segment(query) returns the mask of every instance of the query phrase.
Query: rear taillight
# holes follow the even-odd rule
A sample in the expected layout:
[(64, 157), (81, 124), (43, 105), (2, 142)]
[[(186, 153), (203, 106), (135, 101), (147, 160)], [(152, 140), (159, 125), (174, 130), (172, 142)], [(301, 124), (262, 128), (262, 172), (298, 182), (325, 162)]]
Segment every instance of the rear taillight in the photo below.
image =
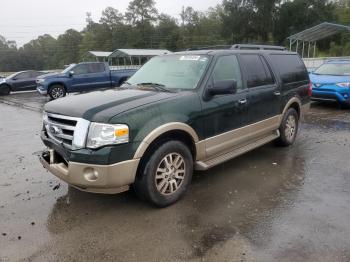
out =
[(312, 95), (312, 82), (310, 82), (308, 86), (308, 96), (311, 97)]

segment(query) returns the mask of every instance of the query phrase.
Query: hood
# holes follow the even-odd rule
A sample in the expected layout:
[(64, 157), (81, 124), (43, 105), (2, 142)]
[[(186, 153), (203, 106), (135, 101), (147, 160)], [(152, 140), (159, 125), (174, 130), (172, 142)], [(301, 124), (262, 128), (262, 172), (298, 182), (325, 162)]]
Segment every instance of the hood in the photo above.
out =
[(45, 74), (38, 77), (38, 79), (44, 79), (59, 78), (67, 78), (67, 75), (62, 73), (47, 73), (49, 74)]
[(69, 116), (83, 118), (90, 121), (97, 122), (108, 123), (109, 119), (116, 115), (140, 106), (177, 96), (177, 93), (172, 93), (131, 89), (112, 89), (114, 90), (97, 91), (89, 93), (69, 96), (47, 103), (44, 110), (47, 112)]
[(346, 82), (350, 82), (350, 74), (349, 76), (345, 75), (346, 76), (327, 75), (321, 75), (313, 74), (314, 73), (310, 74), (310, 79), (313, 84), (332, 84)]

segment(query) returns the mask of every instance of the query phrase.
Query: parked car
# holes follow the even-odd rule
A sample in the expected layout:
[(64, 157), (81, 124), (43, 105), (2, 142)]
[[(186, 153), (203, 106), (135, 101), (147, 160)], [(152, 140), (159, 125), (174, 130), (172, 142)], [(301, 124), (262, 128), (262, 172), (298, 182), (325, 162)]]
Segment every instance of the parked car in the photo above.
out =
[(185, 193), (191, 181), (193, 170), (206, 170), (274, 140), (284, 146), (292, 145), (296, 139), (302, 107), (309, 102), (310, 87), (308, 73), (300, 57), (295, 52), (264, 50), (202, 50), (176, 53), (153, 58), (140, 69), (120, 88), (73, 96), (47, 103), (44, 110), (44, 121), (41, 139), (50, 150), (44, 151), (40, 159), (45, 168), (74, 187), (87, 192), (104, 193), (117, 193), (127, 190), (132, 184), (138, 195), (156, 205), (162, 207), (174, 203)]
[(137, 71), (134, 69), (128, 69), (113, 71), (111, 71), (107, 63), (97, 62), (72, 64), (60, 73), (47, 74), (37, 78), (37, 89), (40, 94), (45, 95), (49, 95), (51, 99), (57, 99), (66, 96), (67, 93), (89, 91), (102, 88), (118, 86), (121, 84)]
[(338, 59), (336, 60), (331, 60), (326, 62), (314, 71), (310, 73), (310, 79), (312, 83), (312, 95), (311, 100), (318, 101), (334, 101), (338, 102), (342, 106), (350, 106), (350, 59)]
[(30, 70), (31, 71), (24, 71), (16, 73), (13, 74), (5, 78), (0, 78), (0, 94), (5, 95), (9, 95), (11, 91), (22, 91), (35, 90), (36, 88), (36, 78), (46, 73), (43, 72)]

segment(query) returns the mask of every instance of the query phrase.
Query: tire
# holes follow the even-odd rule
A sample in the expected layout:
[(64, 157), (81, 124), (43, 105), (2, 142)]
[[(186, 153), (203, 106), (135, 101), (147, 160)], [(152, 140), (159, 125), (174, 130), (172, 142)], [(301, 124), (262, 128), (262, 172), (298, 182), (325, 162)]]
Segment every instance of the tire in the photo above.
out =
[(54, 85), (50, 87), (48, 93), (51, 99), (53, 100), (67, 96), (66, 95), (66, 90), (64, 86), (60, 85)]
[(350, 109), (350, 103), (340, 103), (340, 109), (345, 110)]
[(289, 108), (283, 117), (281, 125), (279, 129), (280, 135), (279, 139), (277, 141), (279, 146), (288, 146), (292, 145), (295, 141), (298, 132), (299, 124), (299, 117), (297, 111), (293, 108)]
[[(141, 167), (140, 171), (135, 181), (134, 186), (136, 193), (140, 198), (145, 200), (158, 207), (166, 207), (178, 201), (185, 193), (191, 182), (193, 171), (193, 157), (188, 147), (183, 143), (179, 141), (167, 141), (152, 152)], [(176, 170), (179, 172), (176, 174)]]
[(118, 84), (118, 88), (119, 87), (124, 84), (127, 80), (127, 78), (124, 78), (120, 79), (120, 80)]
[(10, 86), (6, 85), (1, 85), (0, 88), (0, 95), (5, 96), (5, 95), (9, 95), (11, 91), (11, 90)]

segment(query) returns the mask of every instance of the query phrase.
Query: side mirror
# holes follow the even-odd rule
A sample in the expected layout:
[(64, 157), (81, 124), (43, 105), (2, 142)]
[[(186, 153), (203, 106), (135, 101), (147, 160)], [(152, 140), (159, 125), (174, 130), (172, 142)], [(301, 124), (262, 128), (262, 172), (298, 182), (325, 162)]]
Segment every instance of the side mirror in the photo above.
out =
[(231, 94), (235, 94), (237, 91), (237, 84), (235, 80), (222, 80), (224, 81), (219, 81), (215, 82), (211, 88), (207, 89), (207, 94), (210, 96), (220, 95)]
[(74, 75), (74, 71), (69, 71), (69, 77), (72, 77)]

